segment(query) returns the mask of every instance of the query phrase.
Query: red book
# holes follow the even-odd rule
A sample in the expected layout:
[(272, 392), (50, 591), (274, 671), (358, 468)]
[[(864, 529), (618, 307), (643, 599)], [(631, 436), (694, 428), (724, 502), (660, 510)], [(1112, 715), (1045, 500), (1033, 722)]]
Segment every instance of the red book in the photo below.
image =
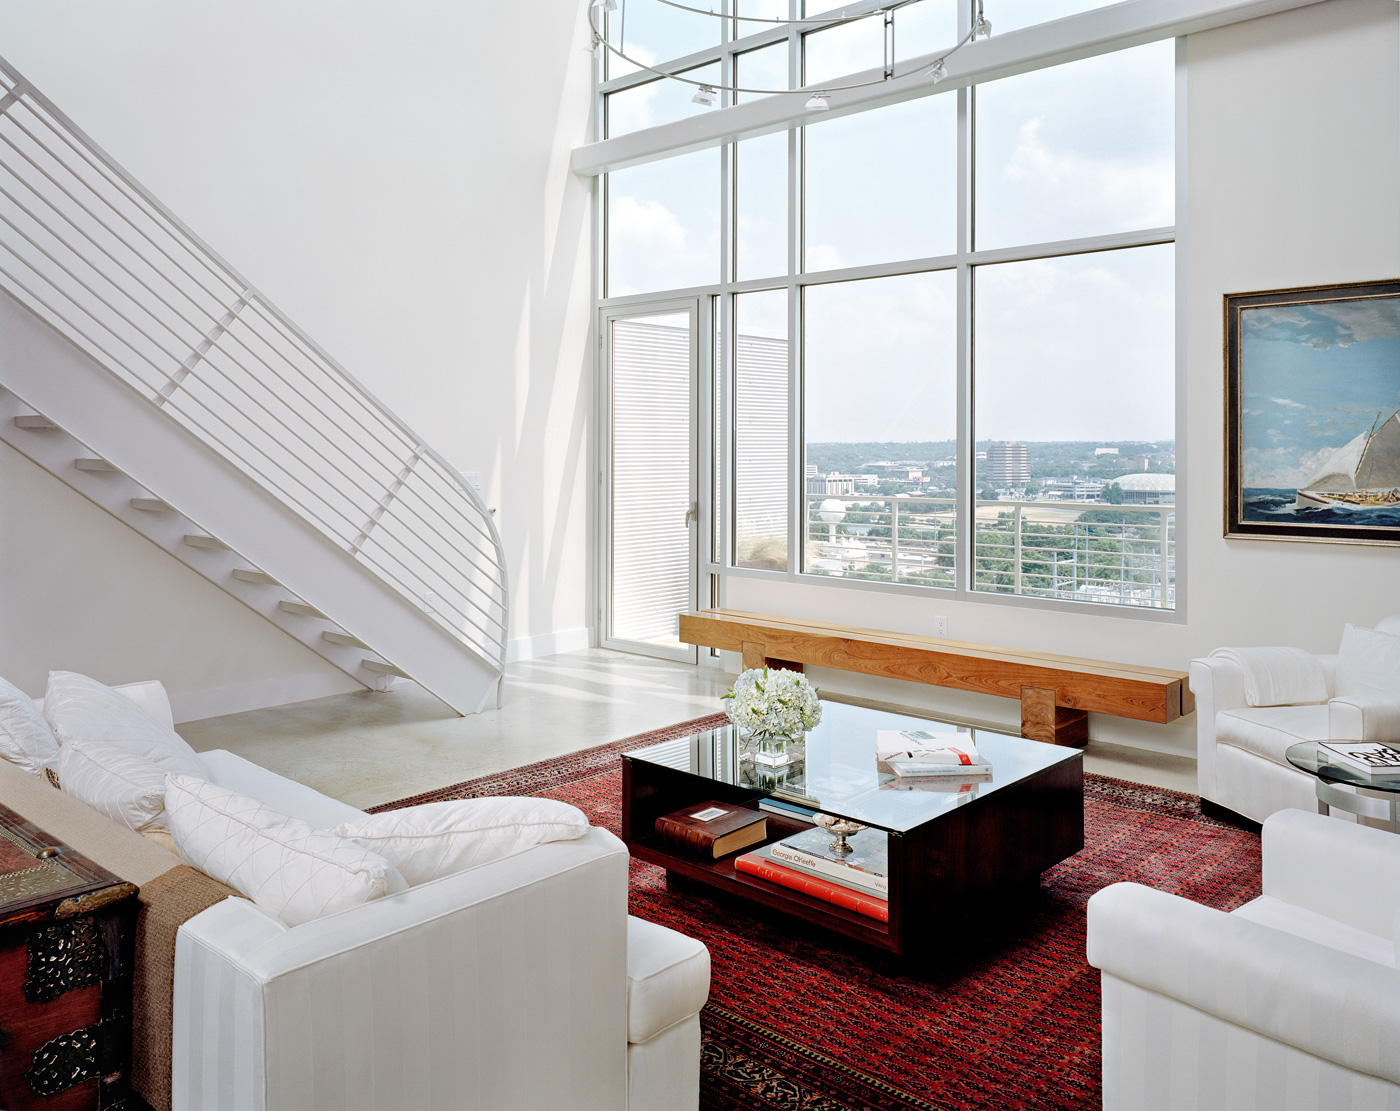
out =
[(779, 884), (883, 922), (889, 922), (889, 902), (824, 879), (819, 876), (782, 866), (755, 853), (747, 853), (735, 859), (735, 869)]

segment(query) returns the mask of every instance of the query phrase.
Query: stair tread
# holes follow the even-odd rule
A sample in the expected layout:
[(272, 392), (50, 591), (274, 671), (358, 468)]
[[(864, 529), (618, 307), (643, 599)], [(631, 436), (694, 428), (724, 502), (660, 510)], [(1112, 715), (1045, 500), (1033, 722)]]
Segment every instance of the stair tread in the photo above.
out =
[(261, 570), (237, 568), (231, 572), (232, 576), (241, 581), (263, 585), (281, 586), (280, 582)]
[(287, 600), (281, 600), (278, 604), (279, 610), (299, 616), (316, 618), (326, 620), (326, 615), (313, 607), (304, 603)]
[(411, 675), (405, 671), (381, 660), (366, 658), (360, 663), (363, 668), (376, 674), (390, 675), (406, 679), (412, 679)]

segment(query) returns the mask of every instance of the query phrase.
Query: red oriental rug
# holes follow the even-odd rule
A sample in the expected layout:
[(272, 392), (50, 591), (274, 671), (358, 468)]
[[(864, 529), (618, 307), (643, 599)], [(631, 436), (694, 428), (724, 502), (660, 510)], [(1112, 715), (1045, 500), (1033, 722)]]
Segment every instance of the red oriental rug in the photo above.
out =
[[(632, 861), (630, 911), (704, 941), (712, 956), (712, 988), (705, 1011), (701, 1107), (707, 1111), (941, 1111), (1020, 1108), (1075, 1109), (1100, 1107), (1099, 975), (1085, 961), (1085, 902), (1097, 889), (1128, 879), (1228, 911), (1259, 894), (1259, 835), (1201, 815), (1196, 797), (1086, 774), (1086, 848), (1043, 875), (1041, 900), (1004, 929), (972, 937), (925, 972), (899, 976), (840, 938), (736, 901), (668, 889), (662, 869)], [(715, 727), (723, 718), (716, 715), (377, 807), (380, 811), (418, 803), (490, 795), (540, 795), (571, 802), (614, 833), (620, 828), (621, 751)]]

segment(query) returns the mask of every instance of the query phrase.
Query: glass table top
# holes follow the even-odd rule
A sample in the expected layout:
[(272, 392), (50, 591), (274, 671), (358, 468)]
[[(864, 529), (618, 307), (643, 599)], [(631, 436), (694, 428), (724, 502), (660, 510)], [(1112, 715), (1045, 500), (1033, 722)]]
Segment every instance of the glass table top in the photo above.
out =
[[(1347, 765), (1328, 762), (1326, 755), (1320, 751), (1316, 741), (1308, 741), (1289, 746), (1284, 754), (1291, 765), (1317, 776), (1325, 782), (1345, 784), (1393, 794), (1400, 794), (1400, 777), (1372, 777)], [(1384, 742), (1393, 747), (1400, 747), (1392, 742)]]
[[(756, 745), (742, 738), (733, 724), (695, 735), (666, 741), (627, 753), (626, 758), (667, 766), (725, 783), (765, 792), (776, 798), (889, 831), (904, 832), (1045, 769), (1081, 756), (1078, 749), (1042, 743), (1001, 732), (950, 725), (823, 700), (822, 721), (791, 754), (792, 762), (780, 767), (764, 763)], [(876, 731), (913, 729), (945, 731), (970, 736), (982, 759), (993, 766), (991, 779), (953, 783), (923, 778), (898, 778), (877, 769), (875, 747)]]

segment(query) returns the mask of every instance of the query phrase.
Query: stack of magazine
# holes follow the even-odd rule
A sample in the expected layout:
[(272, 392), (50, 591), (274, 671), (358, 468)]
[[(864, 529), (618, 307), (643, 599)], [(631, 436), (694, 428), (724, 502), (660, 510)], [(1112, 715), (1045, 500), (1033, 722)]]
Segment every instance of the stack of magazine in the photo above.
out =
[(1394, 743), (1329, 741), (1318, 743), (1319, 754), (1324, 757), (1326, 763), (1349, 770), (1356, 774), (1379, 780), (1400, 779), (1400, 746)]
[(853, 850), (845, 856), (832, 850), (833, 835), (819, 827), (798, 833), (738, 857), (735, 862), (736, 869), (881, 921), (888, 922), (888, 835), (881, 830), (865, 829), (846, 838)]
[(890, 731), (881, 729), (876, 736), (877, 767), (897, 777), (936, 777), (961, 782), (971, 782), (991, 779), (993, 767), (978, 752), (971, 734), (934, 733), (923, 730)]

